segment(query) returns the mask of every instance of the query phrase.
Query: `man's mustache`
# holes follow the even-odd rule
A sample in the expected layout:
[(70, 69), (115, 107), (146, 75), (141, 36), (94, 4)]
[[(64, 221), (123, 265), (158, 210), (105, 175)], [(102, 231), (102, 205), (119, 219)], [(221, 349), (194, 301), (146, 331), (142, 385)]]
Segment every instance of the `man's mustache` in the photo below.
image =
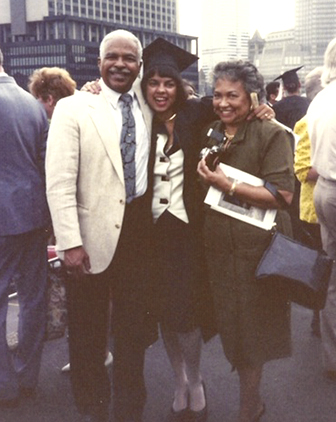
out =
[(115, 74), (129, 75), (132, 73), (127, 69), (120, 69), (113, 67), (110, 69), (110, 73)]

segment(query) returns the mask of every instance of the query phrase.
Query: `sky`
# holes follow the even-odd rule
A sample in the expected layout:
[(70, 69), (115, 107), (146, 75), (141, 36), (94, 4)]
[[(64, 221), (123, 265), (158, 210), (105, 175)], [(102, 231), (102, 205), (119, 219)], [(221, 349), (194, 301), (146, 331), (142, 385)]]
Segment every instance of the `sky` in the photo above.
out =
[[(275, 31), (288, 29), (294, 27), (294, 22), (295, 0), (265, 0), (250, 0), (250, 8), (251, 24), (249, 30), (251, 37), (253, 34), (257, 28), (263, 38), (269, 33)], [(200, 8), (201, 2), (207, 0), (179, 0), (180, 8), (180, 32), (185, 35), (200, 36), (201, 16)]]

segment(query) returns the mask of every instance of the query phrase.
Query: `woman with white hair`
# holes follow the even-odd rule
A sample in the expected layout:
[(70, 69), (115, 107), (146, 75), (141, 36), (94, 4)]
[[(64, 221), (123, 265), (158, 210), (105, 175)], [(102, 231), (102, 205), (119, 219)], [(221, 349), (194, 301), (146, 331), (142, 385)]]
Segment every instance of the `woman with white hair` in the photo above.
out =
[[(314, 192), (314, 201), (321, 230), (321, 235), (323, 248), (332, 259), (336, 260), (336, 139), (335, 135), (336, 129), (336, 109), (335, 105), (336, 87), (336, 37), (329, 44), (326, 50), (324, 60), (324, 67), (321, 78), (323, 89), (314, 99), (309, 107), (307, 115), (308, 123), (308, 130), (311, 141), (312, 159), (312, 165), (319, 175)], [(323, 350), (323, 363), (326, 374), (329, 378), (336, 379), (336, 269), (334, 265), (330, 280), (326, 304), (321, 314), (321, 331)]]

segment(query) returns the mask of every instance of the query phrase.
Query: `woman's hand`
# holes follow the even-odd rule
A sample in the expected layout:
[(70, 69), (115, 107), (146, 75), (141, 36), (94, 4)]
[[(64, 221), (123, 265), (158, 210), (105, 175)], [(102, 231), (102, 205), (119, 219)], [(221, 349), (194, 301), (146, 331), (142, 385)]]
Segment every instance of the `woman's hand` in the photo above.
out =
[(263, 120), (265, 119), (270, 120), (274, 118), (275, 118), (275, 113), (273, 109), (266, 104), (261, 104), (257, 107), (248, 115), (247, 120), (251, 120), (252, 118), (256, 117), (259, 119)]
[(101, 90), (101, 87), (99, 83), (99, 79), (95, 79), (97, 80), (85, 83), (81, 89), (81, 91), (89, 92), (93, 94), (99, 94)]
[[(254, 206), (264, 209), (277, 209), (282, 208), (282, 206), (273, 195), (263, 186), (254, 186), (244, 183), (233, 184), (217, 164), (215, 171), (212, 172), (207, 166), (204, 157), (198, 164), (197, 170), (203, 181), (203, 182), (216, 188), (225, 193), (231, 192), (240, 200)], [(290, 205), (294, 193), (282, 190), (278, 191), (283, 197), (286, 203)]]
[(227, 177), (218, 164), (216, 165), (215, 170), (211, 171), (206, 164), (204, 157), (198, 164), (197, 170), (202, 179), (205, 184), (210, 185), (222, 191), (223, 192), (227, 192), (231, 189), (232, 183)]

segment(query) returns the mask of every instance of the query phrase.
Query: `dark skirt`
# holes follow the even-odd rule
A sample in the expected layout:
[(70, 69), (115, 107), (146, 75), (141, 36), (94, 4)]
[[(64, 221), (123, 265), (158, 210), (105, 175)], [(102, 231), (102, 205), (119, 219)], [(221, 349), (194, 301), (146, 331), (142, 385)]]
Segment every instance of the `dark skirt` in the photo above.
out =
[[(212, 288), (218, 327), (225, 355), (233, 367), (259, 366), (270, 360), (286, 357), (291, 354), (290, 316), (290, 304), (283, 293), (274, 289), (261, 288), (259, 284), (255, 282), (254, 274), (263, 252), (270, 242), (271, 236), (270, 232), (232, 218), (212, 210), (207, 210), (205, 222), (205, 237), (206, 251), (209, 267), (209, 279)], [(290, 228), (289, 216), (279, 210), (278, 229), (288, 235), (290, 231), (284, 230), (286, 221)]]
[(200, 307), (202, 279), (204, 272), (203, 264), (204, 259), (200, 258), (199, 253), (198, 242), (193, 231), (190, 226), (166, 211), (158, 220), (155, 225), (154, 232), (154, 260), (157, 297), (157, 313), (159, 322), (169, 330), (177, 332), (189, 332), (200, 326)]

